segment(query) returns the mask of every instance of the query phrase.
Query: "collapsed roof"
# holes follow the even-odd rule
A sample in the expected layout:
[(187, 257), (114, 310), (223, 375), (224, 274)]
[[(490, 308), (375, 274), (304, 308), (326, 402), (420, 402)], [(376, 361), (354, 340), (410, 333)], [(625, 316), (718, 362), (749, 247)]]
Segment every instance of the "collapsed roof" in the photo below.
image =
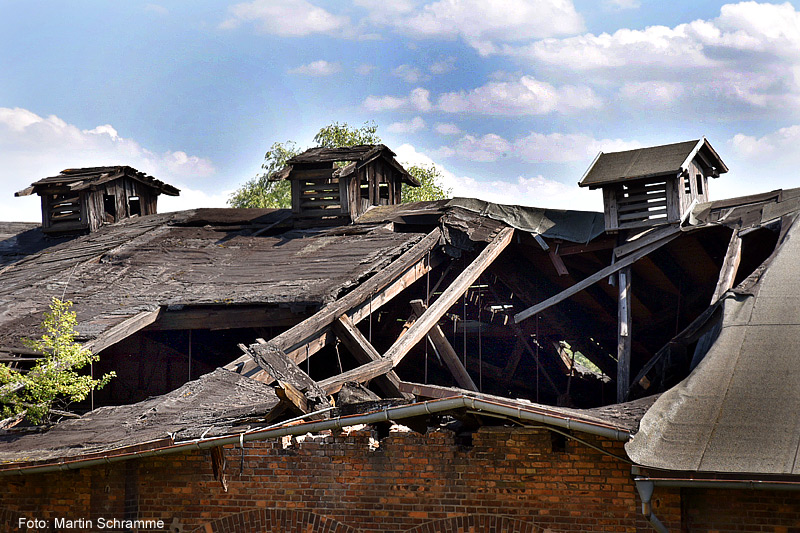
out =
[[(75, 301), (81, 337), (109, 367), (122, 369), (114, 391), (97, 399), (103, 407), (44, 431), (12, 428), (1, 438), (0, 459), (16, 470), (42, 461), (87, 460), (97, 454), (124, 455), (134, 449), (172, 447), (200, 439), (261, 432), (295, 414), (325, 421), (341, 414), (328, 402), (338, 394), (337, 409), (348, 406), (342, 394), (363, 393), (362, 417), (390, 409), (425, 429), (437, 405), (467, 428), (483, 415), (468, 405), (510, 409), (520, 417), (629, 439), (628, 454), (642, 466), (675, 470), (713, 470), (744, 473), (796, 473), (787, 461), (797, 450), (796, 432), (790, 427), (796, 394), (784, 377), (792, 368), (791, 304), (795, 288), (789, 279), (790, 265), (797, 260), (792, 225), (800, 207), (800, 189), (697, 205), (684, 226), (668, 225), (630, 234), (623, 242), (603, 231), (603, 214), (497, 205), (469, 199), (374, 207), (349, 226), (296, 229), (287, 210), (200, 210), (127, 219), (74, 239), (47, 240), (27, 225), (0, 228), (8, 240), (0, 244), (0, 352), (25, 364), (21, 338), (30, 334), (53, 295)], [(622, 384), (616, 358), (618, 289), (607, 281), (627, 266), (632, 269), (630, 378)], [(780, 465), (758, 463), (772, 446)], [(743, 420), (733, 413), (742, 404), (757, 416)], [(756, 398), (764, 390), (775, 391), (770, 403)], [(745, 439), (750, 444), (737, 455), (730, 450)], [(767, 442), (780, 427), (789, 436)], [(708, 398), (709, 390), (728, 390), (720, 397)], [(151, 376), (145, 385), (134, 383), (139, 375)], [(425, 400), (424, 410), (409, 409)]]

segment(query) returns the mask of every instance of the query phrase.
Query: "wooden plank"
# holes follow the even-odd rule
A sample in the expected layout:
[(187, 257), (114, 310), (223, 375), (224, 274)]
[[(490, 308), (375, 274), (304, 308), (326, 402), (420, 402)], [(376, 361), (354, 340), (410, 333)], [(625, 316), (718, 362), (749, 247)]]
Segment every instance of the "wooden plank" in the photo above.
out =
[(715, 290), (711, 299), (711, 305), (717, 302), (725, 292), (733, 287), (736, 275), (741, 261), (742, 253), (742, 240), (737, 228), (732, 233), (729, 243), (726, 255), (721, 268)]
[(614, 255), (618, 258), (642, 248), (642, 247), (672, 235), (676, 235), (680, 233), (680, 228), (676, 226), (670, 226), (668, 227), (653, 229), (636, 239), (625, 243), (614, 248)]
[(97, 353), (141, 330), (158, 320), (162, 312), (162, 308), (151, 311), (144, 311), (137, 314), (108, 329), (93, 340), (84, 344), (84, 347), (93, 353)]
[(616, 231), (618, 227), (617, 194), (618, 188), (614, 186), (611, 186), (602, 188), (604, 203), (604, 213), (605, 227), (606, 231)]
[[(381, 358), (381, 355), (377, 351), (352, 322), (347, 315), (342, 315), (338, 320), (333, 323), (333, 330), (337, 337), (345, 346), (361, 365)], [(376, 384), (387, 396), (398, 397), (405, 396), (399, 391), (399, 386), (400, 379), (393, 370), (385, 375), (376, 380)]]
[(678, 236), (678, 233), (665, 237), (638, 250), (614, 263), (555, 295), (514, 315), (514, 319), (517, 323), (541, 312), (546, 309), (555, 305), (601, 280), (632, 264), (639, 259), (670, 242)]
[(338, 375), (319, 381), (318, 384), (327, 395), (333, 394), (339, 391), (345, 383), (350, 382), (362, 383), (383, 375), (392, 370), (394, 366), (391, 360), (383, 357), (380, 359), (360, 366), (356, 368)]
[[(389, 265), (346, 295), (326, 306), (304, 321), (270, 340), (269, 344), (283, 351), (296, 362), (300, 362), (332, 341), (334, 337), (329, 331), (331, 324), (346, 313), (355, 324), (376, 310), (429, 270), (428, 254), (438, 243), (441, 236), (441, 230), (436, 228)], [(247, 358), (239, 358), (234, 363), (246, 363)]]
[(630, 376), (631, 348), (631, 307), (630, 303), (631, 287), (631, 268), (628, 266), (619, 271), (618, 276), (619, 299), (618, 302), (618, 333), (617, 398), (618, 403), (625, 401), (629, 386)]
[(621, 201), (618, 209), (620, 213), (626, 213), (635, 211), (646, 210), (657, 207), (666, 207), (666, 199), (657, 200), (653, 198), (654, 201), (646, 201), (634, 203), (622, 203)]
[(383, 356), (393, 361), (393, 365), (397, 365), (408, 352), (412, 348), (418, 343), (456, 301), (479, 277), (511, 242), (514, 232), (514, 228), (506, 227), (500, 231), (469, 266), (465, 268), (432, 305), (425, 311), (408, 331), (391, 346)]
[(301, 200), (301, 208), (314, 207), (322, 207), (333, 206), (340, 207), (340, 202), (337, 194), (336, 198), (324, 199), (319, 199), (317, 198), (306, 200), (305, 199)]
[(642, 210), (637, 212), (625, 213), (620, 213), (619, 218), (620, 222), (624, 222), (630, 220), (635, 220), (645, 218), (649, 218), (662, 215), (666, 216), (667, 212), (666, 207), (661, 209), (647, 210)]
[(338, 168), (330, 167), (332, 168), (316, 169), (302, 169), (294, 168), (289, 175), (289, 180), (305, 180), (316, 179), (331, 178), (333, 174)]
[(366, 364), (346, 372), (318, 382), (328, 395), (340, 390), (342, 385), (349, 381), (364, 382), (386, 373), (393, 369), (402, 359), (428, 332), (438, 321), (441, 317), (506, 247), (511, 242), (513, 235), (513, 228), (503, 228), (478, 256), (453, 282), (442, 294), (387, 351), (381, 359)]
[[(437, 323), (432, 327), (428, 333), (428, 338), (445, 363), (454, 378), (459, 386), (468, 390), (477, 391), (478, 388), (472, 379), (450, 343)], [(419, 317), (423, 315), (427, 308), (422, 300), (418, 299), (410, 302), (411, 307), (413, 312)]]
[(279, 380), (275, 390), (278, 397), (284, 402), (293, 407), (293, 410), (301, 414), (305, 414), (309, 412), (308, 400), (303, 393), (299, 391), (296, 387), (289, 382)]
[(557, 272), (559, 276), (569, 275), (569, 272), (560, 256), (556, 252), (552, 247), (548, 251), (548, 255)]
[(248, 347), (242, 347), (246, 352), (250, 354), (269, 375), (276, 380), (290, 384), (303, 393), (308, 393), (313, 395), (320, 396), (321, 390), (315, 381), (304, 372), (294, 361), (287, 357), (285, 353), (268, 344), (260, 344), (256, 343)]

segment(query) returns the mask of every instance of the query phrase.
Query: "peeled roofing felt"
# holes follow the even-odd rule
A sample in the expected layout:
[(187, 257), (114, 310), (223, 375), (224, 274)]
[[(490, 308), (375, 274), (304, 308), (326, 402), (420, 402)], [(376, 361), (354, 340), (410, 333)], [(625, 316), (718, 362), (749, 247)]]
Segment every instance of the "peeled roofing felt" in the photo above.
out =
[(729, 291), (724, 299), (721, 332), (702, 361), (687, 378), (661, 396), (641, 420), (640, 430), (625, 447), (631, 459), (643, 466), (673, 470), (734, 473), (800, 474), (798, 459), (800, 451), (800, 278), (796, 275), (800, 260), (800, 224), (794, 221), (750, 293)]

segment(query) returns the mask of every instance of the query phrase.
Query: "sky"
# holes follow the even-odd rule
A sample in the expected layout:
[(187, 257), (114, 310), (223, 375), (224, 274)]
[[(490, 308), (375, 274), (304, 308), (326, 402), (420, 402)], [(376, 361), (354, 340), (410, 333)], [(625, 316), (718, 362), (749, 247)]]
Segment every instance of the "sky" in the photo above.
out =
[(800, 186), (795, 172), (800, 155), (800, 3), (619, 0), (287, 0), (146, 2), (0, 0), (0, 221), (40, 221), (38, 197), (15, 198), (13, 193), (66, 168), (127, 164), (181, 189), (179, 198), (160, 197), (159, 211), (224, 206), (232, 191), (259, 173), (265, 151), (275, 142), (291, 141), (308, 148), (316, 131), (333, 121), (358, 126), (373, 120), (382, 139), (404, 164), (435, 164), (452, 194), (503, 203), (572, 209), (602, 210), (601, 192), (577, 188), (577, 183), (599, 151), (608, 152), (707, 137), (731, 171), (709, 184), (712, 199)]

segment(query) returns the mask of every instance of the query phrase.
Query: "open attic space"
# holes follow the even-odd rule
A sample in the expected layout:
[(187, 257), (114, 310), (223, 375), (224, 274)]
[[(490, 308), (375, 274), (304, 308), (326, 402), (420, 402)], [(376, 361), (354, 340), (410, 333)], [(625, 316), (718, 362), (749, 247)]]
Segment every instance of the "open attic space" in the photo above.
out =
[[(607, 210), (597, 213), (502, 205), (466, 198), (405, 204), (361, 189), (362, 179), (399, 184), (405, 176), (386, 147), (362, 147), (345, 153), (317, 151), (331, 161), (298, 161), (283, 173), (301, 193), (313, 177), (326, 196), (324, 214), (298, 209), (213, 209), (131, 216), (77, 233), (43, 235), (41, 228), (23, 224), (0, 225), (0, 359), (22, 375), (45, 355), (24, 346), (54, 296), (73, 301), (80, 343), (101, 356), (90, 372), (118, 374), (108, 386), (37, 427), (14, 415), (0, 423), (0, 477), (15, 476), (0, 498), (0, 516), (12, 520), (40, 508), (55, 517), (66, 487), (75, 487), (88, 516), (166, 517), (176, 531), (250, 531), (254, 522), (265, 530), (304, 531), (322, 524), (330, 531), (453, 531), (722, 530), (731, 524), (786, 526), (796, 524), (798, 475), (796, 340), (800, 335), (796, 306), (800, 188), (707, 202), (708, 180), (727, 170), (704, 139), (598, 158), (584, 183), (604, 190)], [(644, 176), (613, 177), (616, 168), (639, 168)], [(708, 518), (708, 508), (724, 500), (720, 518)], [(91, 177), (112, 184), (111, 172)]]

